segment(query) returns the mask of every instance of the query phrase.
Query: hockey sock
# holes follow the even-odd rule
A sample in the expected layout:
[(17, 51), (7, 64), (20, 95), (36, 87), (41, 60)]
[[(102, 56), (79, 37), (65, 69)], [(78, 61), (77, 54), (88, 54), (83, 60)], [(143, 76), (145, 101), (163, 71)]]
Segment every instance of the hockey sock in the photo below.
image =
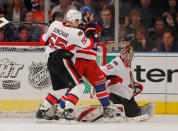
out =
[(85, 85), (82, 83), (78, 85), (77, 85), (73, 88), (71, 90), (67, 96), (66, 102), (65, 105), (66, 105), (65, 109), (67, 109), (72, 108), (72, 110), (77, 103), (78, 103), (79, 99), (79, 98), (82, 94), (84, 90)]
[(54, 91), (51, 91), (47, 96), (42, 104), (40, 108), (42, 110), (46, 110), (50, 108), (60, 100), (57, 99), (57, 95), (56, 97)]
[(67, 89), (67, 91), (64, 96), (63, 95), (60, 99), (60, 102), (59, 103), (61, 108), (64, 109), (65, 108), (65, 104), (67, 97), (68, 93), (69, 95), (70, 89)]
[(103, 83), (101, 84), (99, 84), (94, 87), (96, 92), (96, 95), (98, 99), (104, 108), (105, 107), (107, 106), (110, 105), (110, 103), (107, 90), (106, 91), (105, 84)]

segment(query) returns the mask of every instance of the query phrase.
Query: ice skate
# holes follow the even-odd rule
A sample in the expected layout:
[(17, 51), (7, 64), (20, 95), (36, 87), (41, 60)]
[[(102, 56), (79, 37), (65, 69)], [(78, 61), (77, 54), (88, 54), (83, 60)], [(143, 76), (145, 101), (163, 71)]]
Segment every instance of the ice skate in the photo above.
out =
[(104, 107), (104, 112), (103, 117), (107, 119), (113, 119), (115, 121), (119, 121), (121, 118), (121, 111), (116, 107), (112, 105), (108, 105), (110, 106)]

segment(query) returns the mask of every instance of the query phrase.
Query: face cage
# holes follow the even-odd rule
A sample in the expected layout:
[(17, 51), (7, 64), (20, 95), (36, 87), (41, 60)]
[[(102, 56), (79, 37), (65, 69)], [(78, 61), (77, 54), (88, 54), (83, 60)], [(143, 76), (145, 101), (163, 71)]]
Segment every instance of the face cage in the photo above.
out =
[[(129, 53), (124, 53), (122, 54), (122, 58), (124, 60), (124, 62), (131, 63), (132, 61), (134, 53), (131, 53), (129, 54)], [(130, 58), (129, 60), (128, 58)], [(126, 56), (127, 55), (127, 56)], [(126, 58), (127, 57), (127, 58)]]

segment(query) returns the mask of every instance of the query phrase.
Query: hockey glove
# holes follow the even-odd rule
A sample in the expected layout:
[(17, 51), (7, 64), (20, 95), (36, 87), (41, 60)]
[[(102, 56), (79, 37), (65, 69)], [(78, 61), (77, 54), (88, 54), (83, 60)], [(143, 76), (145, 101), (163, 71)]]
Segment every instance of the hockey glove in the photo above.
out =
[(133, 95), (135, 96), (142, 92), (143, 91), (143, 87), (142, 84), (135, 82), (134, 83), (134, 91)]

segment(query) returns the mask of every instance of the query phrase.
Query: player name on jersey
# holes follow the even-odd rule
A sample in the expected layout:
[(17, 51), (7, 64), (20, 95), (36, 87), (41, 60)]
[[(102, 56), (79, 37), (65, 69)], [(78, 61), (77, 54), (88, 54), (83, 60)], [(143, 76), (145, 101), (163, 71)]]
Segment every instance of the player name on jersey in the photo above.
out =
[(53, 32), (58, 33), (60, 35), (64, 36), (66, 38), (70, 35), (66, 32), (65, 32), (62, 30), (55, 28), (54, 28)]

